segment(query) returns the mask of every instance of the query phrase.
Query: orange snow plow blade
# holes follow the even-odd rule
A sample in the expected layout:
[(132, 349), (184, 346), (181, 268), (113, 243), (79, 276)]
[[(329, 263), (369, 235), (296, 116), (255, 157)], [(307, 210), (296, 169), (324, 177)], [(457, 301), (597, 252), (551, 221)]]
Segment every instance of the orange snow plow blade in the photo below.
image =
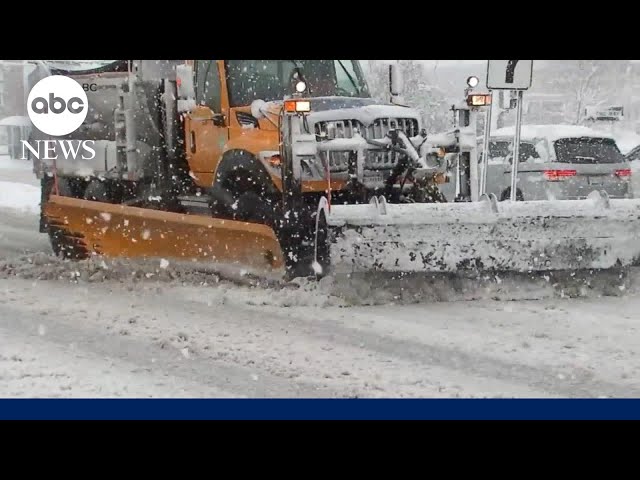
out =
[(236, 266), (262, 272), (274, 272), (284, 267), (284, 261), (279, 242), (273, 230), (264, 225), (212, 218), (202, 215), (184, 214), (112, 204), (52, 195), (46, 205), (44, 212), (52, 231), (66, 248), (72, 250), (74, 258), (83, 258), (95, 253), (107, 257), (152, 258), (208, 262)]

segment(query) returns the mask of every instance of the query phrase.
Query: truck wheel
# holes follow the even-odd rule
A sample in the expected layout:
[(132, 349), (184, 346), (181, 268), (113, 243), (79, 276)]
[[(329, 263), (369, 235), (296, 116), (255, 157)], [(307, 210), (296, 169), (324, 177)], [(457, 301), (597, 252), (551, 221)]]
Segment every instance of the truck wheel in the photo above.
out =
[(329, 228), (324, 212), (320, 212), (320, 219), (319, 217), (317, 232), (314, 239), (314, 245), (316, 250), (314, 251), (315, 259), (320, 268), (319, 272), (314, 269), (315, 278), (321, 278), (327, 275), (331, 266)]
[[(276, 215), (276, 206), (277, 202), (258, 185), (241, 185), (232, 181), (229, 177), (224, 181), (216, 182), (212, 190), (210, 203), (213, 216), (234, 220), (268, 225), (273, 226)], [(243, 172), (237, 173), (233, 176), (244, 177), (249, 176)]]
[(239, 195), (234, 203), (231, 207), (232, 215), (232, 219), (241, 221), (264, 224), (269, 226), (273, 226), (274, 220), (274, 210), (269, 200), (254, 192), (250, 191)]
[(213, 216), (243, 221), (272, 225), (279, 202), (277, 198), (278, 191), (262, 163), (252, 153), (242, 150), (233, 150), (225, 153), (216, 171), (214, 184), (210, 192), (210, 208)]
[(317, 235), (316, 234), (316, 219), (315, 212), (310, 206), (298, 214), (294, 221), (277, 230), (278, 235), (285, 258), (288, 278), (307, 277), (314, 277), (318, 279), (328, 275), (331, 266), (330, 253), (329, 229), (324, 212), (320, 212), (321, 217), (318, 222)]

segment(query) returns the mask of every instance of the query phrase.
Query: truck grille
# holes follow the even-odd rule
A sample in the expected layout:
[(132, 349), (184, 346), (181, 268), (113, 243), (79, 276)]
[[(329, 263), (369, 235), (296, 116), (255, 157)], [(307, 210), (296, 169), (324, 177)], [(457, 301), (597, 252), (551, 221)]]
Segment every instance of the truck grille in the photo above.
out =
[[(357, 120), (324, 121), (315, 123), (315, 134), (324, 136), (328, 139), (345, 138), (352, 138), (357, 130), (366, 139), (383, 139), (391, 129), (401, 129), (409, 138), (418, 135), (419, 131), (418, 120), (411, 118), (378, 118), (371, 125), (365, 126)], [(390, 169), (399, 161), (401, 153), (397, 152), (371, 150), (366, 152), (365, 163), (365, 169), (369, 170)], [(348, 168), (349, 152), (329, 152), (329, 167), (332, 172), (343, 171)]]
[(418, 135), (418, 120), (411, 118), (381, 118), (375, 120), (372, 124), (366, 127), (358, 120), (324, 121), (315, 123), (315, 133), (318, 135), (327, 135), (327, 139), (344, 138), (352, 138), (356, 130), (359, 130), (361, 135), (365, 138), (370, 139), (383, 139), (391, 129), (401, 129), (406, 135), (410, 137)]

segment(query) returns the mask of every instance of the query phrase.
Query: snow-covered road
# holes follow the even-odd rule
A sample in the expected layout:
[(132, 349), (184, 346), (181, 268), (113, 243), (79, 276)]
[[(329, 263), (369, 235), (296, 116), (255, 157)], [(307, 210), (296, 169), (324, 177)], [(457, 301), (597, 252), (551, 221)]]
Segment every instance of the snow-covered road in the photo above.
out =
[(226, 284), (180, 286), (177, 282), (92, 281), (0, 279), (0, 395), (5, 396), (282, 396), (439, 397), (462, 396), (590, 397), (597, 396), (628, 397), (640, 395), (640, 383), (638, 298), (623, 297), (602, 299), (513, 302), (482, 301), (374, 307), (341, 307), (337, 298), (319, 298), (304, 291), (270, 290)]
[[(267, 287), (234, 284), (214, 276), (180, 276), (167, 269), (124, 268), (119, 264), (105, 264), (107, 269), (52, 260), (46, 236), (37, 232), (37, 217), (28, 204), (0, 204), (0, 397), (494, 397), (635, 397), (640, 395), (640, 299), (636, 286), (624, 295), (584, 299), (550, 298), (539, 300), (495, 301), (488, 295), (482, 300), (356, 307), (316, 286), (301, 282), (299, 286)], [(0, 182), (37, 187), (37, 182), (25, 172), (0, 168)], [(640, 274), (634, 272), (632, 286)]]

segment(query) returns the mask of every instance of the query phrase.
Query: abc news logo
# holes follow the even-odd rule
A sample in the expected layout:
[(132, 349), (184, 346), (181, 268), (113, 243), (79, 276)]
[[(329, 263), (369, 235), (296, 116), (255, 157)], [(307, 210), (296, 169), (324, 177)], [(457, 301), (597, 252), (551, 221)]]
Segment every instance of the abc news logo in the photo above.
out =
[[(56, 75), (43, 78), (31, 89), (27, 102), (27, 109), (29, 117), (36, 128), (45, 134), (56, 137), (68, 135), (76, 130), (83, 124), (88, 112), (88, 106), (87, 91), (97, 91), (97, 84), (80, 84), (67, 76)], [(23, 159), (28, 158), (26, 150), (30, 151), (39, 160), (56, 160), (60, 151), (65, 158), (89, 160), (95, 158), (94, 140), (37, 140), (33, 145), (23, 139)]]
[(31, 103), (31, 108), (35, 114), (46, 114), (50, 113), (58, 114), (62, 113), (66, 110), (74, 114), (78, 114), (82, 113), (85, 103), (79, 97), (73, 97), (66, 101), (62, 98), (54, 96), (54, 93), (50, 93), (48, 101), (42, 97), (36, 97)]

